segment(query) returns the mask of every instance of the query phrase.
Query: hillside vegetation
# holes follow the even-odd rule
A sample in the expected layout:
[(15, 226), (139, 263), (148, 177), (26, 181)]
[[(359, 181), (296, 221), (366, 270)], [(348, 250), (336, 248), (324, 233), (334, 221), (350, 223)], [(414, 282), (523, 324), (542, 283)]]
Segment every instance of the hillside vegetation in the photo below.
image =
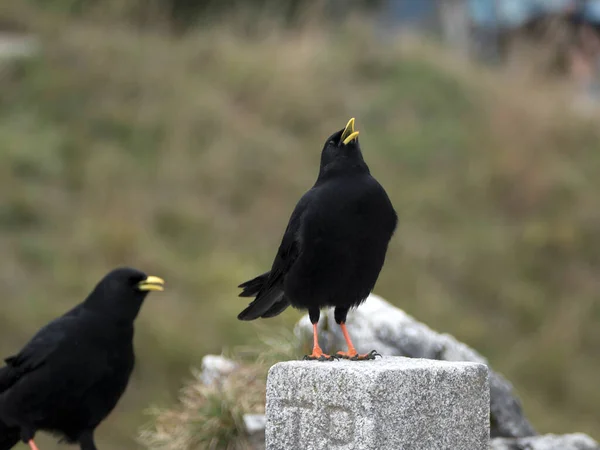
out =
[[(401, 219), (375, 292), (439, 331), (451, 333), (489, 357), (491, 364), (513, 382), (531, 419), (541, 432), (584, 431), (599, 439), (600, 307), (598, 266), (600, 262), (600, 132), (594, 124), (568, 117), (554, 88), (540, 83), (529, 85), (454, 60), (440, 49), (381, 40), (364, 25), (352, 20), (333, 29), (314, 23), (285, 32), (270, 20), (252, 28), (239, 21), (210, 25), (176, 38), (156, 28), (136, 29), (123, 24), (41, 14), (18, 17), (42, 42), (42, 53), (36, 59), (0, 66), (0, 280), (4, 295), (0, 307), (0, 353), (7, 356), (19, 348), (41, 325), (83, 298), (100, 277), (117, 264), (133, 265), (167, 280), (167, 291), (150, 296), (137, 323), (138, 365), (129, 389), (113, 416), (97, 431), (99, 447), (129, 450), (149, 404), (167, 405), (175, 400), (178, 388), (204, 354), (233, 346), (257, 342), (258, 327), (235, 319), (247, 300), (237, 298), (236, 285), (268, 268), (296, 200), (316, 179), (320, 148), (325, 138), (354, 115), (370, 169), (387, 189)], [(300, 313), (291, 311), (260, 325), (272, 329), (292, 327)], [(40, 448), (56, 449), (53, 439), (40, 439)]]

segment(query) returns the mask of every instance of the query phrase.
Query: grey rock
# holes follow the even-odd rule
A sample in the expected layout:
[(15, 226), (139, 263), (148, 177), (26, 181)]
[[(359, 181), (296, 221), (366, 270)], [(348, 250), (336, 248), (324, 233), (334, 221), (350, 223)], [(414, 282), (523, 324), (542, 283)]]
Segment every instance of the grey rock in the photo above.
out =
[[(367, 352), (373, 349), (386, 356), (401, 356), (451, 361), (466, 361), (487, 364), (487, 360), (474, 350), (447, 334), (437, 333), (376, 295), (372, 293), (365, 303), (348, 314), (347, 323), (352, 340), (359, 352)], [(523, 413), (520, 401), (513, 392), (512, 386), (503, 376), (490, 370), (489, 378), (491, 402), (491, 437), (525, 437), (537, 434)], [(345, 348), (345, 342), (339, 328), (334, 319), (333, 311), (329, 311), (319, 324), (321, 344), (323, 348), (332, 352)], [(312, 326), (307, 315), (298, 322), (295, 331), (303, 343), (312, 342)]]
[(207, 386), (220, 381), (230, 374), (237, 368), (237, 364), (231, 360), (220, 355), (205, 355), (202, 359), (201, 371), (200, 378), (203, 384), (207, 385)]
[(489, 443), (489, 401), (488, 368), (482, 364), (393, 357), (387, 357), (371, 361), (337, 361), (324, 363), (316, 361), (294, 361), (279, 363), (270, 368), (267, 384), (267, 404), (266, 449), (271, 450), (378, 450), (382, 449), (423, 450), (487, 450)]
[(264, 431), (266, 423), (266, 416), (263, 414), (245, 414), (243, 417), (245, 427), (248, 433), (251, 434), (258, 432)]
[(491, 439), (490, 450), (600, 450), (599, 444), (591, 438), (585, 434), (575, 433), (577, 434), (558, 435), (550, 434), (532, 437), (515, 439), (503, 438)]
[(2, 32), (0, 32), (0, 61), (32, 57), (39, 53), (40, 47), (39, 42), (34, 37), (26, 35)]
[(245, 414), (243, 417), (244, 424), (248, 435), (248, 442), (253, 450), (265, 450), (265, 438), (266, 416), (263, 414)]

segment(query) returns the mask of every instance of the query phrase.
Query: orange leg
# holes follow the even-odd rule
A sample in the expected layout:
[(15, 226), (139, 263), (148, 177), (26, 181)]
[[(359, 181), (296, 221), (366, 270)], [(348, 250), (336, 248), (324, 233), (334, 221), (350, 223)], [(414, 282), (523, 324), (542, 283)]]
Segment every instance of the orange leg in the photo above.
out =
[(365, 354), (358, 354), (352, 342), (344, 322), (343, 321), (340, 325), (343, 334), (348, 347), (348, 352), (338, 352), (337, 355), (338, 356), (345, 359), (358, 360), (370, 360), (375, 359), (376, 356), (381, 356), (374, 350), (369, 353)]
[(28, 445), (30, 446), (31, 450), (39, 450), (33, 439), (32, 439), (28, 441)]
[(308, 360), (331, 361), (337, 359), (337, 357), (324, 354), (318, 343), (318, 339), (317, 324), (313, 324), (313, 350), (311, 355), (306, 355), (303, 359)]

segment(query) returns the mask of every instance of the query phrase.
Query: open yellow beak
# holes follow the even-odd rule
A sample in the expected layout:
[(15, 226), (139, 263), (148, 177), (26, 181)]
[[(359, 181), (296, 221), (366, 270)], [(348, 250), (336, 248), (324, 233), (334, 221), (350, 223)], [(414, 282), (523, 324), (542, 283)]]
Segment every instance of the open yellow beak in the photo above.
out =
[(341, 136), (340, 140), (346, 145), (350, 142), (358, 137), (359, 133), (358, 131), (354, 131), (354, 128), (355, 118), (351, 118), (348, 122)]
[(140, 291), (164, 291), (164, 285), (165, 283), (163, 279), (155, 276), (148, 276), (145, 280), (141, 281), (137, 286)]

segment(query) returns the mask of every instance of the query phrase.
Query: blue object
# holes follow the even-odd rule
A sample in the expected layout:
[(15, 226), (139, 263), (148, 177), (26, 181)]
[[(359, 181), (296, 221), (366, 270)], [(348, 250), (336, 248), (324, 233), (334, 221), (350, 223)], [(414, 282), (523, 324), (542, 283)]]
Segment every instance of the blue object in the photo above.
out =
[(476, 25), (484, 27), (507, 27), (511, 28), (520, 26), (526, 22), (536, 17), (551, 13), (555, 13), (564, 10), (571, 4), (573, 0), (469, 0), (469, 7), (471, 18)]
[(392, 21), (397, 24), (412, 24), (429, 20), (435, 15), (437, 7), (437, 0), (389, 0), (386, 8), (385, 9), (385, 15)]
[(600, 0), (588, 0), (585, 4), (583, 8), (582, 15), (584, 20), (593, 23), (600, 24)]
[[(549, 14), (558, 13), (578, 4), (583, 5), (576, 13), (578, 17), (588, 22), (600, 24), (600, 0), (589, 0), (581, 2), (577, 0), (462, 0), (467, 4), (470, 17), (472, 21), (477, 27), (497, 29), (518, 27), (535, 18)], [(393, 25), (423, 27), (435, 21), (440, 0), (388, 0), (381, 11), (383, 21)]]

